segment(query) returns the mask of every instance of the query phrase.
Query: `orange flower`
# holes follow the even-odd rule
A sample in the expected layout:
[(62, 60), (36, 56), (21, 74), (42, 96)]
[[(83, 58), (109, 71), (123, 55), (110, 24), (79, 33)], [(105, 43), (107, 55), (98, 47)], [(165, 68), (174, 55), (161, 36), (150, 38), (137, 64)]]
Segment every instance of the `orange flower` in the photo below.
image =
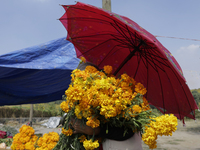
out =
[(98, 70), (93, 66), (88, 66), (85, 68), (85, 72), (94, 73), (98, 73)]
[(70, 129), (66, 130), (63, 128), (62, 129), (62, 133), (67, 136), (71, 136), (73, 134), (73, 130), (69, 128)]
[(112, 72), (112, 66), (106, 65), (108, 66), (104, 66), (104, 70), (106, 74), (111, 74)]
[(98, 127), (100, 123), (100, 121), (95, 117), (89, 117), (87, 118), (88, 122), (87, 120), (86, 125), (91, 127), (94, 128)]
[(83, 143), (86, 138), (86, 136), (84, 135), (81, 136), (77, 139), (80, 139), (80, 142)]
[(135, 86), (135, 90), (136, 92), (141, 94), (144, 95), (145, 95), (147, 91), (145, 87), (140, 83), (137, 83)]
[(150, 108), (149, 104), (145, 97), (143, 97), (143, 103), (141, 105), (143, 111), (149, 110)]
[(86, 63), (86, 59), (82, 56), (80, 58), (82, 62)]

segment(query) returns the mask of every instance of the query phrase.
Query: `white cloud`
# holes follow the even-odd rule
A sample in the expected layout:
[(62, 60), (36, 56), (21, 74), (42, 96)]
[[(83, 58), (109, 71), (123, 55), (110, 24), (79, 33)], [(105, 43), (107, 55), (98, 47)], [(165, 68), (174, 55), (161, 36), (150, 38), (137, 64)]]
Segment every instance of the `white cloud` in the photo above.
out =
[(176, 51), (179, 53), (188, 53), (193, 54), (199, 51), (200, 51), (200, 45), (196, 45), (192, 44), (192, 45), (187, 46), (189, 47), (182, 47)]
[(199, 70), (200, 72), (200, 66), (199, 68), (200, 60), (200, 45), (196, 45), (192, 44), (193, 45), (190, 45), (186, 47), (182, 47), (178, 49), (174, 55), (175, 59), (177, 60), (180, 65), (182, 69), (191, 70)]

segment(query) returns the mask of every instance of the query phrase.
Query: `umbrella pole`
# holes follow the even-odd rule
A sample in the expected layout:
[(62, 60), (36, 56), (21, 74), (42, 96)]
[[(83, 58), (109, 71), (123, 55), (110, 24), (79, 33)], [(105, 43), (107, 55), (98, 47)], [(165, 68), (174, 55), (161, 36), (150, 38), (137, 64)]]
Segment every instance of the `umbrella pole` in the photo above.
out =
[(134, 56), (136, 52), (140, 50), (141, 49), (139, 49), (142, 44), (144, 44), (144, 43), (142, 40), (139, 45), (135, 47), (133, 51), (132, 50), (128, 56), (127, 56), (116, 70), (114, 73), (115, 77), (117, 74), (124, 65)]
[(102, 8), (107, 10), (111, 11), (111, 0), (102, 0)]

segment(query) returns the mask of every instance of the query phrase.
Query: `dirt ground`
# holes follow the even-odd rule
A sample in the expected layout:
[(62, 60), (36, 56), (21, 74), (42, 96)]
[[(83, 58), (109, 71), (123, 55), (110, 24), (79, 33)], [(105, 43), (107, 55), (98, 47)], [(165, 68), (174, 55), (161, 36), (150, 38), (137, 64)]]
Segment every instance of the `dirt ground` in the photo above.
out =
[[(174, 135), (170, 136), (166, 136), (158, 137), (157, 142), (157, 148), (154, 150), (200, 150), (200, 119), (199, 119), (195, 121), (193, 120), (187, 120), (185, 121), (186, 125), (184, 127), (183, 124), (180, 120), (178, 123), (177, 131), (172, 134)], [(35, 134), (42, 134), (54, 131), (60, 134), (61, 132), (61, 128), (46, 128), (45, 126), (41, 126), (41, 125), (37, 123), (38, 124), (33, 124), (33, 128), (35, 129)], [(15, 127), (18, 131), (22, 124), (20, 124), (16, 122), (12, 122), (12, 124), (6, 124)], [(148, 146), (144, 144), (143, 145), (143, 149), (145, 150), (149, 150)]]

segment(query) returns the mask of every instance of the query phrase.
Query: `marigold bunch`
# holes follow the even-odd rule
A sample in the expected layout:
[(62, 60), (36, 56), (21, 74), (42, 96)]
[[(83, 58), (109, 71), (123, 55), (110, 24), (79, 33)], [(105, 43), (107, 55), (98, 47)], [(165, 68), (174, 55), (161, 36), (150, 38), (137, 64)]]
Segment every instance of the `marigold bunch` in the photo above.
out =
[(42, 138), (41, 136), (37, 142), (38, 149), (37, 147), (36, 150), (52, 150), (55, 146), (59, 140), (59, 136), (57, 132), (48, 132), (50, 133), (45, 133)]
[[(61, 107), (64, 112), (68, 112), (73, 109), (75, 114), (78, 119), (89, 118), (94, 115), (99, 116), (91, 111), (95, 109), (100, 111), (100, 115), (104, 116), (107, 119), (122, 114), (122, 112), (129, 112), (130, 115), (136, 113), (136, 107), (142, 111), (147, 110), (147, 102), (144, 104), (142, 100), (140, 102), (134, 99), (137, 95), (138, 98), (142, 98), (142, 95), (146, 94), (146, 90), (141, 83), (136, 83), (134, 79), (130, 77), (126, 74), (121, 74), (121, 78), (117, 79), (113, 77), (107, 77), (104, 73), (100, 72), (95, 68), (91, 66), (87, 66), (85, 70), (83, 71), (76, 69), (72, 72), (72, 83), (69, 87), (65, 92), (67, 99), (61, 103)], [(138, 105), (134, 107), (135, 103)], [(105, 71), (109, 73), (111, 72)]]
[[(71, 78), (71, 83), (68, 88), (65, 92), (64, 100), (60, 106), (63, 112), (67, 113), (66, 121), (62, 130), (62, 134), (60, 136), (60, 140), (53, 150), (68, 149), (66, 150), (77, 149), (81, 149), (92, 150), (99, 147), (99, 142), (94, 135), (92, 136), (81, 134), (73, 134), (73, 127), (71, 124), (71, 119), (80, 120), (84, 124), (93, 128), (96, 128), (100, 126), (109, 125), (117, 127), (125, 127), (125, 129), (132, 129), (133, 132), (138, 132), (139, 130), (142, 134), (149, 123), (152, 126), (159, 126), (161, 122), (156, 119), (157, 123), (153, 124), (152, 122), (154, 119), (155, 115), (153, 115), (148, 102), (144, 96), (147, 91), (145, 87), (140, 83), (137, 83), (134, 79), (126, 74), (122, 74), (119, 78), (115, 78), (112, 74), (112, 66), (105, 66), (103, 71), (98, 71), (95, 67), (91, 66), (87, 66), (83, 71), (76, 69), (72, 71)], [(147, 140), (147, 144), (154, 145), (149, 141), (155, 141), (154, 137), (155, 138), (158, 133), (169, 134), (171, 130), (167, 130), (167, 123), (163, 122), (166, 126), (163, 133), (162, 129), (154, 131), (147, 128), (143, 139), (152, 138), (152, 140)], [(147, 136), (148, 132), (152, 136)], [(171, 121), (169, 118), (166, 122)]]
[(172, 136), (172, 132), (175, 132), (177, 129), (177, 124), (178, 126), (177, 119), (173, 114), (167, 115), (169, 114), (166, 114), (155, 118), (152, 118), (156, 121), (152, 121), (149, 125), (149, 127), (146, 127), (145, 132), (142, 136), (142, 140), (143, 140), (145, 144), (149, 145), (149, 148), (152, 149), (156, 148), (157, 146), (157, 141), (156, 143), (157, 137), (158, 135), (162, 136), (163, 135), (168, 135)]
[[(99, 142), (94, 136), (90, 136), (79, 134), (74, 135), (72, 130), (74, 129), (70, 125), (70, 118), (74, 117), (83, 121), (85, 125), (96, 128), (107, 123), (111, 124), (115, 126), (122, 127), (124, 122), (127, 124), (126, 128), (130, 128), (134, 131), (142, 131), (144, 126), (150, 122), (151, 111), (147, 100), (143, 96), (147, 92), (145, 87), (140, 83), (136, 83), (136, 81), (132, 78), (126, 74), (122, 74), (120, 78), (115, 78), (112, 74), (112, 66), (105, 66), (103, 71), (98, 71), (95, 67), (91, 66), (87, 66), (85, 70), (82, 71), (78, 69), (73, 70), (71, 75), (72, 81), (68, 88), (65, 92), (65, 101), (62, 102), (60, 106), (64, 113), (68, 113), (68, 118), (67, 116), (66, 122), (62, 131), (61, 140), (64, 139), (70, 143), (67, 147), (70, 149), (74, 149), (69, 147), (74, 147), (75, 149), (79, 149), (79, 147), (90, 150), (99, 147)], [(60, 149), (62, 141), (56, 145), (55, 149)], [(141, 126), (137, 125), (140, 124)]]
[(19, 133), (16, 134), (13, 138), (13, 144), (12, 142), (11, 149), (14, 150), (52, 150), (55, 146), (59, 140), (59, 136), (58, 133), (55, 132), (45, 133), (42, 138), (41, 136), (38, 141), (38, 137), (34, 134), (35, 132), (33, 128), (29, 126), (25, 125), (24, 125), (19, 129)]
[(28, 149), (35, 150), (34, 144), (35, 146), (36, 142), (36, 141), (38, 137), (35, 135), (34, 134), (35, 131), (34, 130), (32, 127), (25, 125), (24, 125), (19, 129), (19, 133), (16, 134), (13, 138), (13, 142), (11, 146), (11, 149), (16, 150), (21, 150)]

